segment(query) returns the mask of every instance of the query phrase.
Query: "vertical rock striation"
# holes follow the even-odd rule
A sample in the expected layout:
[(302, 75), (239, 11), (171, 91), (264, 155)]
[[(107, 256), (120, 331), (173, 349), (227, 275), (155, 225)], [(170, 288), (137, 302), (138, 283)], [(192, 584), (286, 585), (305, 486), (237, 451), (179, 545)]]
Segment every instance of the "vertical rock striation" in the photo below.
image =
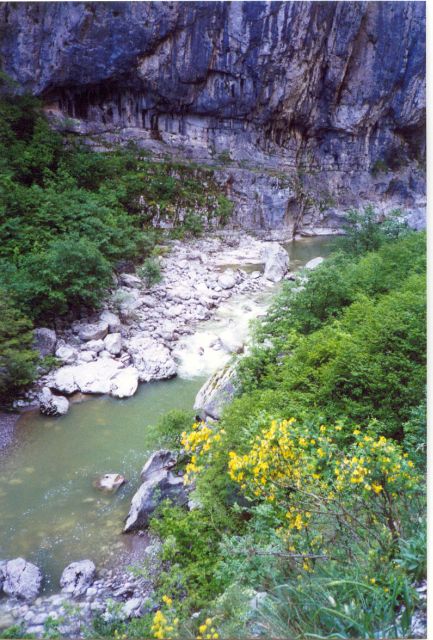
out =
[(0, 53), (2, 69), (25, 89), (41, 96), (52, 116), (72, 118), (64, 125), (101, 140), (122, 141), (133, 139), (155, 154), (169, 154), (214, 163), (218, 168), (217, 177), (236, 202), (237, 223), (245, 227), (298, 231), (338, 227), (341, 213), (350, 206), (373, 200), (383, 211), (399, 205), (411, 211), (412, 222), (420, 225), (425, 201), (425, 2), (226, 2), (2, 3), (0, 10)]

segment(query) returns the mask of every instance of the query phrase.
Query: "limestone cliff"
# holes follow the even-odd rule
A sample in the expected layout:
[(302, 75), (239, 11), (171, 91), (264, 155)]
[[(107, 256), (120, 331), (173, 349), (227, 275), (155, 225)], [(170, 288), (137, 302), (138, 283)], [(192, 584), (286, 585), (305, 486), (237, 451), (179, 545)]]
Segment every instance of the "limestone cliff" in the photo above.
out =
[(417, 2), (234, 2), (101, 2), (1, 3), (0, 8), (0, 57), (3, 71), (17, 80), (21, 88), (42, 96), (48, 112), (63, 120), (63, 126), (85, 134), (98, 142), (134, 140), (157, 155), (172, 155), (217, 165), (217, 178), (236, 202), (236, 222), (243, 227), (274, 229), (289, 236), (293, 231), (314, 232), (340, 226), (340, 215), (351, 206), (373, 201), (382, 211), (399, 206), (409, 211), (413, 224), (422, 224), (425, 195), (425, 3)]

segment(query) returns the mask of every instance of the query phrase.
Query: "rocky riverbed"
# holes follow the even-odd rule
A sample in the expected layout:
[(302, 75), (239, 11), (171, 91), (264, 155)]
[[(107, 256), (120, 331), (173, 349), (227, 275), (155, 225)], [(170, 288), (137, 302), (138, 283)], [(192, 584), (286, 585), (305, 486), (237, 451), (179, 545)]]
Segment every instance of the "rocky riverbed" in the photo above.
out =
[[(16, 409), (38, 401), (42, 412), (48, 415), (62, 415), (68, 411), (70, 397), (79, 392), (86, 394), (109, 394), (120, 399), (134, 395), (139, 383), (170, 378), (176, 375), (179, 366), (188, 354), (183, 339), (195, 333), (198, 324), (210, 319), (217, 309), (232, 296), (238, 294), (250, 295), (267, 290), (287, 275), (289, 263), (287, 252), (277, 243), (265, 242), (244, 234), (233, 234), (229, 236), (219, 235), (187, 242), (175, 241), (167, 248), (168, 253), (160, 258), (162, 282), (149, 288), (136, 273), (120, 273), (115, 278), (115, 284), (102, 312), (78, 319), (70, 326), (62, 326), (57, 330), (41, 327), (35, 331), (37, 348), (43, 356), (51, 355), (57, 358), (61, 366), (41, 378), (25, 400), (15, 403)], [(221, 340), (215, 339), (211, 347), (227, 354), (238, 353), (243, 350), (243, 337), (229, 331)], [(203, 347), (196, 345), (197, 352), (192, 356), (202, 355)]]

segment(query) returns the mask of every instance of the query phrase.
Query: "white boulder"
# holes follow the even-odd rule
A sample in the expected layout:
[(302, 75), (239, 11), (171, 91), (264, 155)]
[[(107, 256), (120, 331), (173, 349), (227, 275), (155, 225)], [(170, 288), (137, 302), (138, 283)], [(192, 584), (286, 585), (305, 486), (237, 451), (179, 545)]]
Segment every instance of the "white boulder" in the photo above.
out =
[(83, 324), (79, 326), (78, 334), (81, 340), (86, 341), (97, 340), (105, 338), (108, 332), (108, 323), (104, 321), (98, 321), (100, 322), (89, 324)]
[(68, 412), (69, 408), (69, 402), (65, 396), (54, 395), (48, 387), (44, 387), (38, 397), (40, 406), (40, 412), (45, 415), (52, 416), (59, 416), (64, 415)]
[(271, 243), (265, 247), (263, 254), (263, 259), (265, 264), (264, 275), (265, 278), (273, 282), (280, 282), (288, 270), (289, 262), (289, 257), (287, 252), (279, 243)]
[(102, 491), (109, 493), (115, 493), (126, 481), (124, 476), (120, 474), (108, 473), (110, 474), (105, 474), (99, 477), (93, 484), (94, 487)]
[(317, 257), (313, 259), (306, 263), (305, 268), (306, 269), (312, 270), (314, 269), (324, 262), (324, 258), (322, 257)]
[(138, 387), (139, 375), (137, 370), (133, 367), (129, 367), (119, 371), (111, 378), (110, 395), (119, 398), (126, 398), (134, 395)]
[(226, 289), (231, 289), (235, 286), (236, 282), (236, 279), (234, 274), (231, 270), (227, 270), (222, 274), (219, 277), (217, 281), (218, 285), (223, 289), (228, 290)]
[(120, 355), (122, 348), (122, 337), (120, 333), (111, 333), (106, 336), (103, 342), (103, 347), (107, 351), (113, 355)]
[(77, 355), (77, 350), (69, 345), (63, 344), (58, 346), (54, 355), (59, 359), (65, 364), (71, 364), (76, 361)]
[(173, 377), (176, 373), (176, 365), (170, 354), (169, 350), (165, 346), (146, 336), (135, 336), (129, 340), (127, 348), (132, 360), (133, 365), (137, 369), (140, 382), (146, 382)]
[(121, 326), (121, 322), (119, 317), (111, 311), (106, 310), (101, 314), (100, 319), (101, 321), (108, 324), (109, 332), (116, 332), (120, 331)]

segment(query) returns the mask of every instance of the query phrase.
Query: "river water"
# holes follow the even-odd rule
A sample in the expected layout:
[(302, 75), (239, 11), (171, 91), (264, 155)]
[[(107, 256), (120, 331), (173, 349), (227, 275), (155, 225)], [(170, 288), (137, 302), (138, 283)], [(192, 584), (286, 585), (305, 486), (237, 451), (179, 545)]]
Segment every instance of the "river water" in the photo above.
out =
[[(139, 473), (149, 453), (165, 444), (155, 426), (161, 415), (172, 409), (191, 409), (197, 392), (208, 375), (224, 362), (227, 356), (209, 347), (209, 340), (229, 330), (245, 336), (250, 319), (264, 313), (272, 297), (278, 289), (277, 285), (251, 299), (245, 295), (234, 297), (221, 307), (210, 321), (201, 324), (196, 335), (188, 338), (180, 352), (180, 375), (175, 379), (141, 385), (135, 396), (126, 400), (117, 400), (107, 396), (89, 397), (72, 405), (68, 414), (60, 418), (47, 418), (35, 412), (27, 412), (17, 423), (14, 444), (0, 460), (0, 559), (22, 556), (39, 566), (45, 575), (44, 588), (45, 593), (57, 591), (60, 574), (65, 566), (75, 560), (90, 558), (99, 566), (116, 562), (121, 558), (134, 558), (134, 553), (140, 554), (140, 538), (135, 535), (121, 535), (122, 523), (128, 511), (130, 500), (139, 483)], [(290, 255), (292, 272), (319, 254), (325, 258), (336, 244), (334, 237), (320, 237), (300, 240), (286, 245)], [(121, 473), (130, 481), (113, 496), (106, 496), (93, 488), (93, 481), (103, 473)]]

